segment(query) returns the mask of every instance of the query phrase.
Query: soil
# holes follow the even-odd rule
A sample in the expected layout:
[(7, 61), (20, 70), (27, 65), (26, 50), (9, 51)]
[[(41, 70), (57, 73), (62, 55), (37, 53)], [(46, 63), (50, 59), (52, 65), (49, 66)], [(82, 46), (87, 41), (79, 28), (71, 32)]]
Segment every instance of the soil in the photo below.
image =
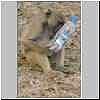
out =
[(52, 73), (48, 73), (48, 75), (46, 75), (38, 69), (33, 70), (32, 67), (20, 67), (18, 70), (18, 97), (23, 97), (32, 98), (37, 97), (41, 98), (44, 97), (55, 98), (57, 97), (62, 98), (60, 97), (67, 98), (80, 97), (80, 72), (70, 73), (64, 73), (57, 71), (53, 71)]

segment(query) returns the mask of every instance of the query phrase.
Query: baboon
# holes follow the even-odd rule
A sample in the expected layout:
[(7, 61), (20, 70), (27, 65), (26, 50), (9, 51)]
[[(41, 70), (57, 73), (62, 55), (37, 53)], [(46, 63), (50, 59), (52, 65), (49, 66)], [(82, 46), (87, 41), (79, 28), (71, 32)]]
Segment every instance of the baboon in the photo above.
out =
[(27, 31), (24, 30), (21, 36), (22, 52), (28, 60), (32, 65), (39, 65), (41, 68), (42, 66), (43, 72), (51, 72), (52, 70), (51, 65), (50, 67), (50, 63), (47, 56), (48, 49), (46, 47), (45, 49), (45, 44), (49, 43), (49, 40), (52, 39), (55, 34), (59, 29), (65, 23), (64, 16), (63, 16), (60, 14), (51, 10), (52, 9), (49, 9), (45, 12), (44, 12), (39, 9), (35, 12), (33, 12), (32, 17), (30, 23), (28, 28), (27, 26)]

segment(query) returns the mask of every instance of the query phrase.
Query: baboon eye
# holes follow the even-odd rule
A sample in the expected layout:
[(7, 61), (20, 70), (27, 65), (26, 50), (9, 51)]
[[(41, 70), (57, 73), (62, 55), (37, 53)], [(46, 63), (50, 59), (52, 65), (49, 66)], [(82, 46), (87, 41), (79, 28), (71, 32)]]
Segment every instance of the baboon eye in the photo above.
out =
[(52, 13), (52, 12), (49, 8), (47, 12), (46, 11), (46, 16), (49, 17)]

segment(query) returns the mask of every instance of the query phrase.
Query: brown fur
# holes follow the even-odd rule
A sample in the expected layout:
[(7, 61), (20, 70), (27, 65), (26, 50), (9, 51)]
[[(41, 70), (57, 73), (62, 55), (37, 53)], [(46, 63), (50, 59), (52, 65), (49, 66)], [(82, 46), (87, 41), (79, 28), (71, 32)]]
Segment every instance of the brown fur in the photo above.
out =
[[(28, 41), (22, 41), (22, 43), (23, 47), (22, 45), (23, 54), (26, 62), (27, 61), (29, 65), (29, 63), (33, 65), (31, 66), (36, 66), (37, 65), (41, 67), (43, 71), (44, 72), (48, 72), (52, 71), (51, 66), (50, 68), (50, 63), (47, 56), (48, 52), (48, 49), (42, 47), (41, 44), (35, 43), (30, 40), (26, 40)], [(24, 60), (22, 59), (21, 59), (22, 61)]]
[[(48, 11), (44, 13), (41, 13), (40, 10), (38, 11), (33, 13), (32, 19), (31, 20), (29, 26), (25, 28), (21, 35), (21, 45), (22, 53), (25, 57), (27, 59), (28, 63), (31, 63), (33, 65), (38, 65), (42, 68), (44, 72), (48, 72), (52, 71), (51, 66), (50, 68), (50, 63), (48, 59), (47, 54), (48, 50), (44, 47), (45, 43), (48, 43), (48, 38), (49, 40), (48, 36), (52, 37), (57, 30), (58, 26), (62, 27), (59, 25), (64, 23), (64, 20), (61, 15), (54, 13), (56, 12), (51, 12), (51, 15), (50, 13), (48, 18), (48, 14), (47, 16), (48, 12)], [(28, 40), (32, 38), (33, 38), (32, 33), (40, 33), (42, 32), (41, 38), (38, 42), (38, 39), (35, 44), (35, 42), (32, 42), (32, 40)], [(52, 33), (54, 34), (49, 34)]]

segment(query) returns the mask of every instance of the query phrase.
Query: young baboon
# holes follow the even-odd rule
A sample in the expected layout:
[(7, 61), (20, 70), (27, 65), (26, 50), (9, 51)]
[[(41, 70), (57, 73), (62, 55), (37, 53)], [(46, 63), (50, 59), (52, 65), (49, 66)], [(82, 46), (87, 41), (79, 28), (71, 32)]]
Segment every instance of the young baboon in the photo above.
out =
[(42, 12), (41, 10), (34, 12), (33, 13), (33, 14), (28, 31), (25, 33), (24, 31), (23, 33), (21, 37), (22, 37), (22, 49), (25, 56), (29, 61), (29, 62), (33, 64), (31, 65), (36, 65), (36, 64), (40, 66), (40, 68), (41, 66), (44, 72), (48, 72), (52, 71), (49, 60), (48, 59), (47, 54), (48, 50), (49, 49), (45, 48), (45, 45), (49, 43), (49, 40), (53, 38), (56, 33), (64, 24), (65, 23), (64, 16), (62, 16), (62, 14), (56, 12), (51, 10), (52, 9), (48, 9), (46, 12)]

